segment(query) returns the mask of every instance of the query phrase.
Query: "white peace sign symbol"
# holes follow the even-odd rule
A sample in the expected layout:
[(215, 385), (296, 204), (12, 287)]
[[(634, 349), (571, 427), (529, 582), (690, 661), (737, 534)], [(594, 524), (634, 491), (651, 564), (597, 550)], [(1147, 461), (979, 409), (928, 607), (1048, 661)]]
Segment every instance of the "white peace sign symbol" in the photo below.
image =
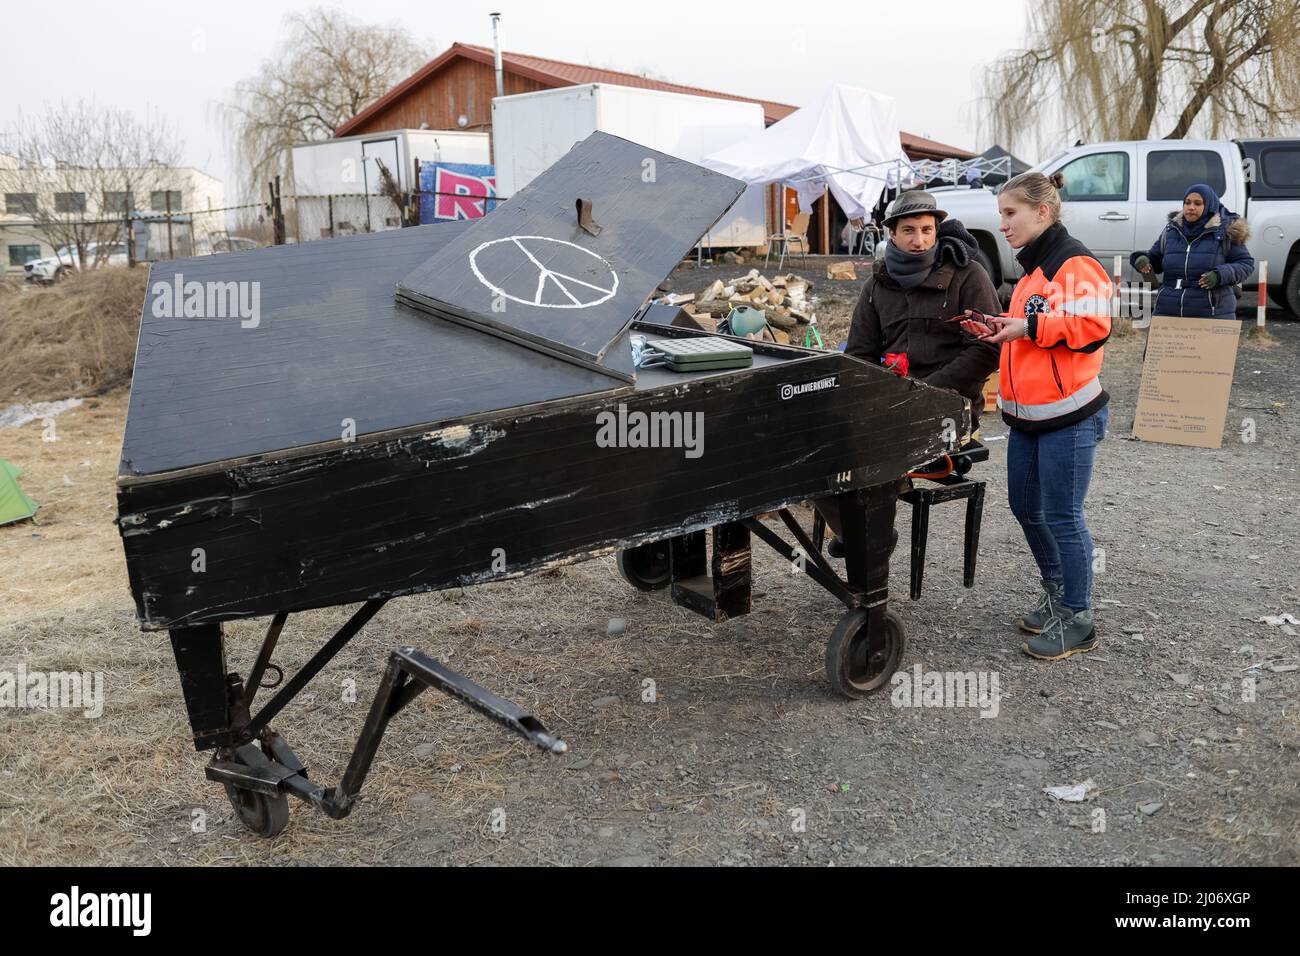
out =
[[(480, 282), (497, 294), (513, 301), (536, 307), (569, 309), (590, 307), (601, 304), (613, 297), (618, 287), (618, 277), (612, 266), (600, 256), (571, 242), (543, 236), (512, 236), (482, 243), (469, 254), (469, 262), (471, 269)], [(530, 300), (511, 295), (484, 276), (478, 267), (477, 257), (484, 249), (500, 243), (513, 243), (538, 270), (538, 281), (534, 297)], [(608, 270), (611, 286), (607, 288), (551, 269), (541, 263), (524, 244), (523, 240), (558, 244), (570, 247), (585, 255), (593, 258)], [(569, 303), (551, 303), (542, 301), (548, 281), (569, 299)], [(570, 285), (580, 286), (589, 291), (585, 294), (601, 293), (601, 297), (585, 302), (570, 289)]]

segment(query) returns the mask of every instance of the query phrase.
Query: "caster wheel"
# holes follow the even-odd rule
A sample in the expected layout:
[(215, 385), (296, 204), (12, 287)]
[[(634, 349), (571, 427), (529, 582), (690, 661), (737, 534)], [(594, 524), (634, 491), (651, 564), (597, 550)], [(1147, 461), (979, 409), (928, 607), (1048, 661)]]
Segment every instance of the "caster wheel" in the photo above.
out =
[(273, 796), (237, 787), (228, 783), (224, 785), (227, 796), (239, 819), (252, 832), (264, 838), (274, 837), (284, 830), (289, 820), (289, 810), (287, 797), (281, 794)]
[(885, 613), (883, 642), (877, 653), (869, 655), (866, 628), (868, 612), (864, 607), (846, 611), (836, 626), (827, 646), (825, 662), (827, 677), (833, 688), (842, 695), (851, 699), (860, 699), (884, 686), (900, 665), (906, 648), (906, 631), (902, 620), (893, 610)]
[(617, 566), (620, 574), (631, 585), (641, 591), (656, 591), (668, 586), (671, 582), (671, 540), (662, 540), (619, 551), (617, 555)]

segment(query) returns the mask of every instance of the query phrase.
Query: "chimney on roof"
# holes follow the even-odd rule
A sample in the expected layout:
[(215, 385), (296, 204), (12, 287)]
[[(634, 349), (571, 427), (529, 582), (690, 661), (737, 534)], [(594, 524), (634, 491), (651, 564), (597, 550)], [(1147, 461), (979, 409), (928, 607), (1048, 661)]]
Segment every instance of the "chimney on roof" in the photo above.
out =
[(499, 23), (501, 15), (498, 11), (490, 14), (492, 22), (495, 78), (496, 82), (496, 96), (504, 96), (502, 56), (499, 35)]

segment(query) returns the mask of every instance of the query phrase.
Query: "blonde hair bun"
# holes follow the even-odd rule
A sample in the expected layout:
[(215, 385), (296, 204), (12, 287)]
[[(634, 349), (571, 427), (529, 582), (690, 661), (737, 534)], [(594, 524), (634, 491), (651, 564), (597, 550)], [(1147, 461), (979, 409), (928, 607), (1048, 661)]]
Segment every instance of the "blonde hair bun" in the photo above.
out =
[(1015, 200), (1031, 207), (1047, 206), (1053, 222), (1059, 221), (1061, 213), (1061, 200), (1057, 190), (1064, 187), (1064, 178), (1059, 171), (1049, 177), (1038, 171), (1029, 171), (1013, 177), (1002, 188), (1000, 195), (1011, 197)]

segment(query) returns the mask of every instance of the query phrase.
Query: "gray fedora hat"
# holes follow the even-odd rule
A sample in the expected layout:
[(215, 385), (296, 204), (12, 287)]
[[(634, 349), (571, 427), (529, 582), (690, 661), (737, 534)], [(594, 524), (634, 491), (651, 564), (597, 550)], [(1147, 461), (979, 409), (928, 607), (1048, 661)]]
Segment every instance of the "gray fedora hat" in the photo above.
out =
[(928, 214), (936, 216), (936, 222), (940, 222), (947, 217), (947, 213), (937, 207), (937, 203), (932, 194), (922, 190), (911, 190), (901, 194), (892, 201), (886, 211), (883, 222), (885, 226), (892, 228), (893, 222), (904, 217)]

